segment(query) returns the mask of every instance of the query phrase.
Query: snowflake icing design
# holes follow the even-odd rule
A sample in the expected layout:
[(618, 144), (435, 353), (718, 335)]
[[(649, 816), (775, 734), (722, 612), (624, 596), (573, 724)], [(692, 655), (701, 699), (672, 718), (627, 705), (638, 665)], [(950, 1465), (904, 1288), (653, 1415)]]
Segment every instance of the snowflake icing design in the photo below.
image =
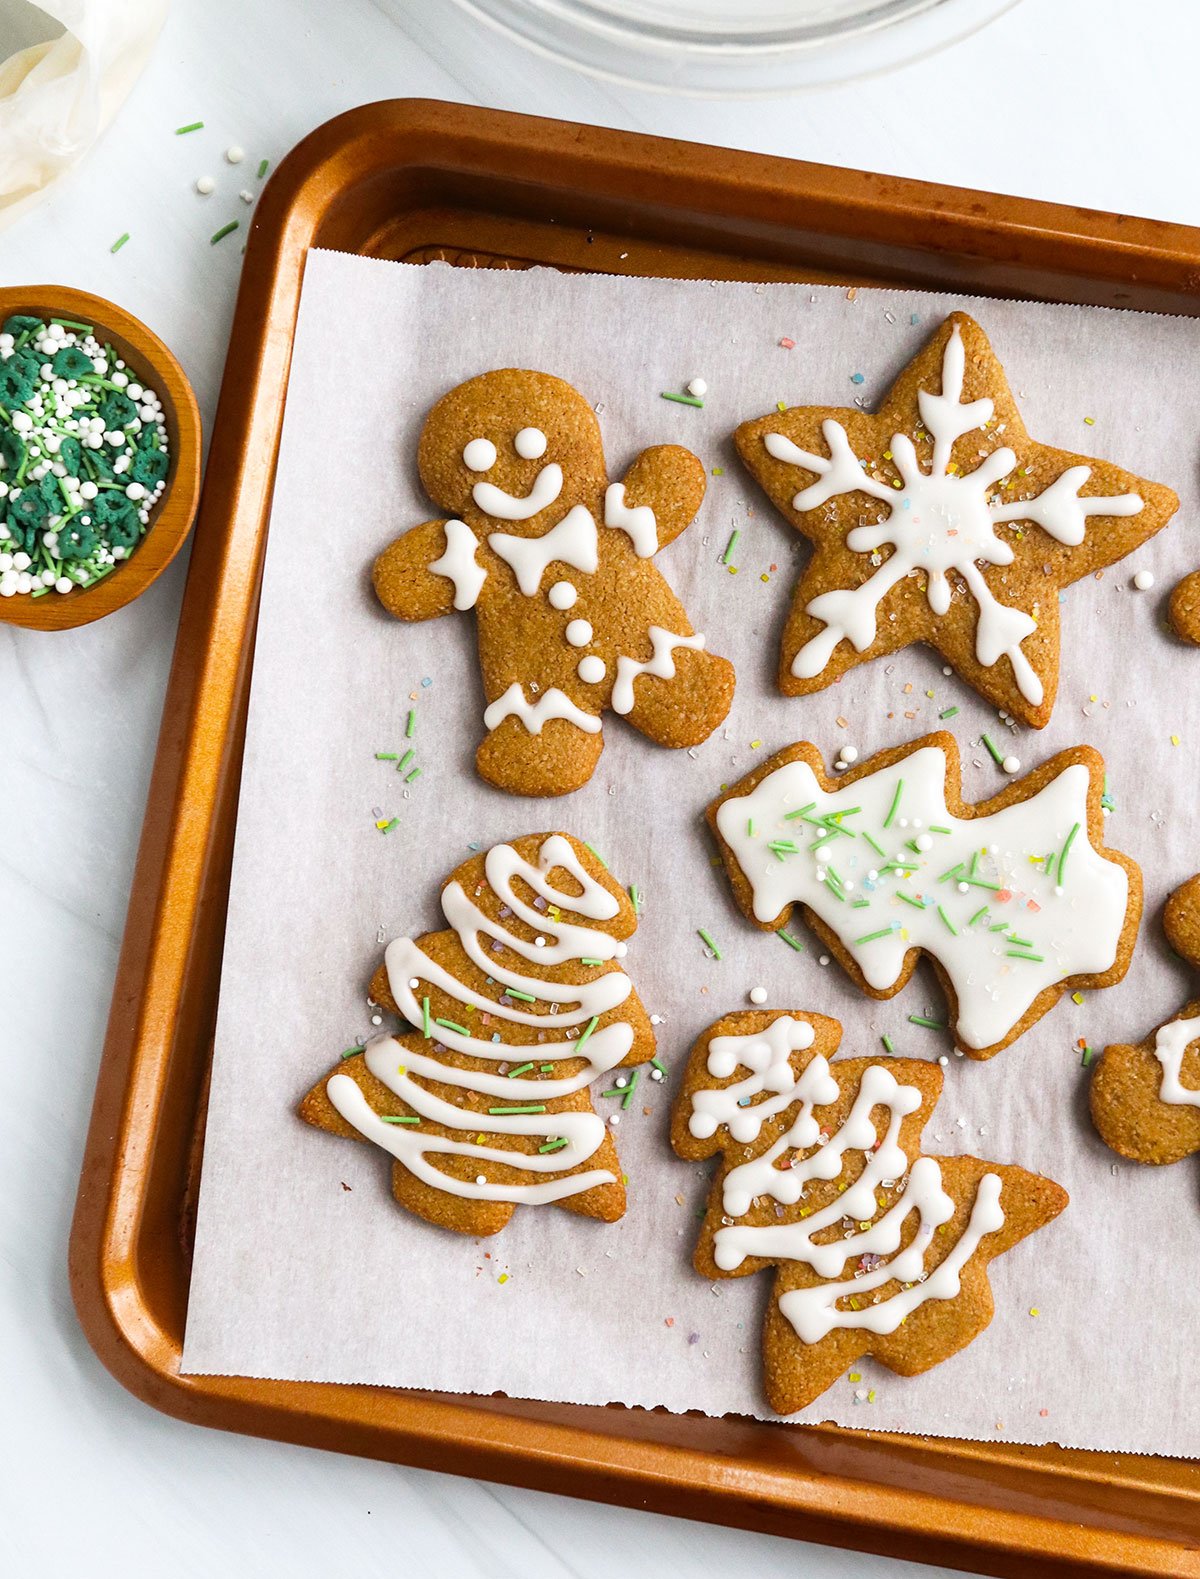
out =
[(898, 582), (918, 569), (926, 572), (928, 607), (939, 617), (948, 611), (952, 594), (947, 571), (959, 574), (977, 603), (976, 656), (985, 668), (1008, 656), (1021, 694), (1035, 707), (1043, 700), (1043, 685), (1020, 647), (1037, 623), (1022, 610), (1000, 603), (985, 580), (980, 565), (1008, 566), (1015, 559), (1013, 546), (995, 534), (995, 527), (1008, 522), (1033, 522), (1063, 545), (1083, 544), (1089, 515), (1128, 516), (1142, 512), (1144, 500), (1137, 494), (1079, 496), (1092, 471), (1085, 465), (1071, 466), (1034, 498), (1004, 503), (992, 491), (1016, 470), (1019, 458), (1007, 445), (993, 450), (969, 473), (952, 469), (953, 446), (960, 437), (991, 422), (995, 403), (988, 397), (962, 403), (965, 357), (959, 326), (955, 324), (943, 352), (941, 394), (918, 390), (918, 413), (934, 444), (930, 471), (922, 471), (912, 438), (901, 432), (892, 437), (889, 448), (903, 486), (899, 489), (869, 474), (840, 422), (830, 417), (821, 425), (830, 456), (811, 454), (780, 433), (765, 433), (764, 444), (771, 457), (816, 474), (818, 480), (794, 495), (794, 509), (810, 512), (834, 498), (862, 492), (887, 506), (881, 520), (851, 528), (844, 541), (854, 552), (873, 553), (886, 546), (893, 551), (860, 587), (823, 592), (807, 604), (807, 611), (826, 625), (801, 648), (791, 663), (792, 674), (805, 679), (820, 675), (843, 638), (862, 653), (875, 641), (879, 603)]

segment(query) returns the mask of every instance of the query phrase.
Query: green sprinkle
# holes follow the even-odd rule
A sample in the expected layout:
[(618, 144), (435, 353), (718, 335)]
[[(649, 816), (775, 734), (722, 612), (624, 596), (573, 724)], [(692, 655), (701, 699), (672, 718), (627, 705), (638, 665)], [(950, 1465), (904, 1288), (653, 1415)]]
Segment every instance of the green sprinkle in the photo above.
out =
[(632, 1102), (633, 1097), (640, 1075), (640, 1071), (636, 1068), (631, 1071), (628, 1085), (625, 1090), (621, 1105), (623, 1109), (627, 1110)]
[(988, 735), (985, 733), (981, 735), (981, 742), (986, 748), (996, 764), (1002, 767), (1003, 761), (1003, 755)]
[(967, 882), (968, 886), (972, 886), (986, 890), (996, 892), (1000, 892), (1000, 884), (977, 878), (968, 878), (963, 881)]
[(364, 1049), (363, 1045), (357, 1045), (344, 1049), (340, 1056), (343, 1060), (362, 1053)]
[(895, 897), (915, 908), (924, 910), (927, 907), (924, 901), (913, 897), (898, 888), (895, 892)]
[(1089, 1068), (1094, 1058), (1094, 1051), (1091, 1046), (1085, 1044), (1082, 1050), (1081, 1063), (1082, 1067)]
[(423, 1034), (426, 1039), (431, 1038), (432, 1033), (430, 1011), (430, 1000), (428, 996), (422, 998), (423, 1014)]
[(526, 1104), (522, 1105), (496, 1106), (488, 1108), (489, 1115), (493, 1116), (508, 1115), (519, 1115), (542, 1114), (546, 1112), (546, 1104)]
[(451, 1020), (443, 1018), (438, 1018), (433, 1022), (438, 1026), (450, 1030), (466, 1037), (470, 1036), (469, 1030), (464, 1026)]
[(410, 783), (415, 781), (421, 774), (421, 768), (418, 766), (412, 768), (405, 778), (405, 783)]
[(110, 253), (115, 254), (125, 246), (130, 239), (130, 233), (125, 232), (118, 237), (110, 247)]
[(970, 867), (968, 873), (968, 880), (975, 878), (977, 872), (980, 856), (980, 852), (978, 849), (973, 852)]
[(228, 222), (210, 237), (210, 245), (215, 245), (240, 227), (240, 222), (236, 220)]
[(623, 1089), (619, 1087), (614, 1087), (600, 1093), (603, 1098), (613, 1098), (623, 1096)]
[(516, 1078), (526, 1073), (536, 1067), (532, 1061), (522, 1064), (508, 1071), (507, 1078)]
[(882, 1034), (881, 1041), (885, 1049), (890, 1055), (894, 1055), (895, 1051), (894, 1045), (889, 1034)]
[(399, 755), (395, 753), (379, 752), (375, 752), (375, 760), (380, 761), (396, 761)]
[(636, 884), (631, 884), (628, 891), (630, 900), (636, 916), (640, 916), (641, 912), (642, 900), (640, 890)]
[(923, 1027), (938, 1030), (945, 1030), (947, 1027), (945, 1023), (925, 1016), (914, 1014), (910, 1014), (908, 1017), (909, 1022)]
[(755, 837), (755, 826), (753, 818), (749, 818), (746, 825), (747, 837)]
[(575, 1055), (579, 1054), (598, 1025), (599, 1016), (593, 1016), (582, 1034), (575, 1044)]
[(929, 825), (929, 832), (945, 835), (950, 835), (952, 831), (949, 827), (938, 825)]
[(72, 330), (81, 332), (86, 334), (90, 334), (94, 332), (94, 326), (90, 324), (63, 318), (51, 318), (50, 322), (55, 323)]
[(1008, 940), (1016, 947), (1032, 949), (1034, 945), (1031, 940), (1021, 938), (1010, 932)]
[(515, 1000), (532, 1003), (537, 1001), (536, 996), (514, 988), (508, 987), (504, 990), (508, 997)]
[(405, 734), (406, 738), (413, 738), (415, 729), (415, 709), (409, 708), (407, 715)]
[(257, 179), (261, 180), (266, 174), (269, 168), (270, 161), (264, 157), (260, 162), (257, 169)]
[(886, 852), (882, 846), (876, 841), (870, 833), (864, 830), (863, 836), (876, 852), (881, 856), (886, 856)]
[(870, 904), (869, 900), (860, 898), (852, 902), (852, 908), (868, 908)]
[(722, 956), (720, 949), (711, 936), (704, 928), (697, 928), (698, 934), (716, 959), (720, 960)]
[(205, 124), (202, 120), (176, 127), (174, 134), (178, 136), (188, 134), (204, 128)]
[(554, 1069), (553, 1063), (542, 1063), (539, 1067), (541, 1073), (551, 1073)]
[(936, 908), (939, 916), (952, 935), (958, 936), (958, 930), (950, 920), (942, 905), (938, 904)]
[(1079, 830), (1080, 824), (1076, 821), (1067, 837), (1061, 853), (1058, 858), (1056, 881), (1057, 885), (1062, 886), (1063, 876), (1068, 855), (1074, 840)]
[(892, 802), (883, 824), (885, 829), (890, 828), (899, 805), (905, 781), (901, 777), (898, 781)]
[(584, 841), (584, 846), (593, 856), (599, 863), (603, 869), (608, 870), (607, 863), (591, 843)]
[(599, 966), (604, 963), (602, 959), (589, 957), (581, 957), (581, 963), (587, 966)]
[(402, 1116), (380, 1115), (382, 1122), (393, 1124), (420, 1124), (421, 1120), (419, 1116)]
[(800, 952), (805, 951), (805, 945), (801, 940), (797, 939), (784, 930), (780, 930), (777, 935), (791, 948), (795, 951)]
[(1002, 921), (998, 923), (993, 924), (989, 927), (989, 931), (993, 933), (1007, 931), (1010, 923), (1006, 921)]
[(989, 907), (985, 904), (970, 918), (967, 924), (969, 926), (973, 925), (988, 913)]
[(860, 945), (886, 937), (893, 935), (895, 927), (891, 925), (865, 935), (855, 940), (855, 946)]
[(543, 1154), (559, 1150), (569, 1144), (568, 1139), (564, 1138), (550, 1140), (538, 1148), (539, 1154)]
[(794, 820), (806, 817), (815, 807), (816, 803), (815, 800), (802, 808), (785, 814), (783, 820)]
[(686, 404), (693, 407), (702, 408), (704, 403), (702, 399), (693, 396), (672, 392), (661, 392), (661, 398), (678, 403)]
[(397, 772), (403, 772), (411, 761), (415, 753), (413, 749), (408, 749), (398, 762)]
[(656, 1054), (650, 1061), (651, 1065), (655, 1068), (666, 1078), (667, 1070)]
[(900, 860), (890, 860), (879, 870), (883, 871), (888, 871), (893, 870), (901, 872), (908, 872), (917, 871), (919, 868), (916, 863)]
[(393, 817), (382, 827), (381, 832), (386, 835), (391, 832), (399, 823), (398, 817)]
[(952, 706), (938, 713), (939, 719), (944, 720), (952, 718), (958, 714), (959, 710), (958, 706)]
[(1044, 956), (1034, 953), (1010, 949), (1006, 951), (1006, 957), (1016, 958), (1040, 963), (1044, 961)]
[(740, 530), (734, 528), (722, 557), (722, 564), (730, 564), (730, 560), (740, 536)]

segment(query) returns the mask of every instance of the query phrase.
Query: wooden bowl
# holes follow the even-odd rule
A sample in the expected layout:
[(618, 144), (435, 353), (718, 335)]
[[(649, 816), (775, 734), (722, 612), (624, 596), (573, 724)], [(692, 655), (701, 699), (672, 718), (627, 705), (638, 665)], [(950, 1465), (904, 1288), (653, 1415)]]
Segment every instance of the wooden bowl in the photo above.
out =
[(0, 622), (47, 630), (72, 628), (94, 621), (131, 602), (163, 572), (183, 545), (196, 511), (200, 484), (201, 428), (195, 396), (177, 360), (158, 337), (136, 318), (103, 298), (61, 286), (39, 285), (0, 289), (0, 324), (16, 311), (48, 319), (68, 318), (92, 324), (101, 340), (110, 343), (148, 387), (153, 388), (161, 400), (170, 448), (170, 465), (165, 488), (151, 514), (146, 532), (128, 557), (92, 588), (78, 588), (67, 594), (52, 592), (37, 598), (22, 593), (0, 599)]

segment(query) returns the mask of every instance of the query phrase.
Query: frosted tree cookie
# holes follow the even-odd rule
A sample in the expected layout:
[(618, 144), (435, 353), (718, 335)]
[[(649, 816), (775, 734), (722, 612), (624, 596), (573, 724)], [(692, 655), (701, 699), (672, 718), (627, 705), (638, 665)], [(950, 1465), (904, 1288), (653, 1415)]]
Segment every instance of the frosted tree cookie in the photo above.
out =
[(564, 834), (529, 835), (476, 856), (459, 867), (443, 886), (441, 901), (448, 929), (391, 942), (370, 987), (373, 1000), (404, 1018), (409, 1029), (373, 1040), (315, 1085), (300, 1105), (303, 1119), (340, 1136), (371, 1141), (392, 1156), (392, 1190), (399, 1204), (432, 1223), (475, 1236), (499, 1232), (518, 1206), (553, 1204), (609, 1223), (622, 1217), (626, 1192), (613, 1138), (591, 1105), (589, 1084), (619, 1066), (638, 1065), (654, 1056), (655, 1033), (621, 961), (638, 921), (629, 897), (587, 848)]
[(918, 641), (930, 645), (987, 699), (1027, 724), (1042, 728), (1052, 715), (1059, 669), (1059, 589), (1124, 557), (1162, 529), (1179, 505), (1172, 490), (1100, 461), (1038, 443), (1027, 434), (1002, 368), (980, 326), (965, 314), (955, 312), (900, 375), (878, 412), (799, 406), (746, 422), (735, 433), (739, 455), (783, 515), (814, 545), (785, 627), (778, 683), (786, 695), (822, 690), (856, 665)]
[[(1090, 1090), (1091, 1113), (1098, 1132), (1109, 1146), (1128, 1159), (1150, 1164), (1173, 1163), (1200, 1150), (1200, 1000), (1192, 999), (1173, 1018), (1136, 1045), (1117, 1044), (1107, 1047), (1093, 1074)], [(1170, 946), (1185, 962), (1200, 968), (1200, 876), (1194, 876), (1173, 892), (1164, 910), (1163, 927)]]
[(708, 810), (738, 906), (764, 930), (782, 930), (798, 903), (808, 923), (866, 994), (887, 1000), (906, 986), (922, 953), (929, 955), (944, 990), (955, 1042), (970, 1057), (986, 1058), (1006, 1047), (1048, 1011), (1065, 991), (1111, 985), (1123, 978), (1131, 956), (1142, 905), (1141, 873), (1134, 861), (1103, 846), (1103, 761), (1085, 745), (1060, 753), (989, 800), (968, 806), (962, 799), (958, 751), (952, 735), (941, 732), (865, 760), (834, 781), (825, 776), (819, 751), (808, 742), (789, 746), (721, 795)]
[(747, 1011), (728, 1016), (705, 1031), (694, 1046), (672, 1119), (672, 1146), (688, 1161), (721, 1154), (694, 1257), (697, 1272), (710, 1279), (745, 1276), (774, 1265), (777, 1274), (762, 1333), (765, 1386), (771, 1408), (786, 1415), (812, 1402), (861, 1357), (870, 1356), (901, 1376), (919, 1374), (958, 1352), (985, 1330), (994, 1312), (987, 1265), (1064, 1210), (1068, 1196), (1058, 1185), (1018, 1166), (921, 1153), (921, 1134), (942, 1092), (942, 1073), (935, 1063), (894, 1058), (849, 1058), (831, 1062), (842, 1030), (836, 1021), (796, 1011)]
[(372, 579), (381, 602), (398, 619), (416, 621), (474, 608), (485, 693), (485, 737), (476, 754), (480, 775), (501, 789), (528, 795), (566, 794), (587, 782), (602, 751), (602, 713), (611, 708), (648, 738), (667, 747), (690, 747), (706, 739), (729, 712), (735, 677), (728, 661), (710, 653), (652, 559), (692, 521), (705, 495), (705, 471), (694, 454), (673, 445), (644, 450), (621, 481), (609, 483), (599, 427), (593, 409), (571, 386), (544, 373), (507, 370), (487, 373), (453, 389), (432, 408), (419, 441), (419, 470), (426, 492), (448, 516), (409, 529), (377, 558)]

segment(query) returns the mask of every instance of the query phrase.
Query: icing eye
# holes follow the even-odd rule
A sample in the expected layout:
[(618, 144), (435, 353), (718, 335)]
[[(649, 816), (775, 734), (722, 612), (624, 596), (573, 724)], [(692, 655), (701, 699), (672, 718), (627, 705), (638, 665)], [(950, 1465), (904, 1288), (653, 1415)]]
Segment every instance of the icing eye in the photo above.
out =
[(547, 440), (545, 435), (539, 428), (528, 427), (519, 431), (514, 440), (514, 447), (518, 456), (524, 459), (540, 459), (547, 450)]
[(486, 472), (494, 466), (497, 458), (496, 446), (487, 438), (475, 438), (467, 443), (463, 451), (463, 461), (468, 468), (476, 472)]

